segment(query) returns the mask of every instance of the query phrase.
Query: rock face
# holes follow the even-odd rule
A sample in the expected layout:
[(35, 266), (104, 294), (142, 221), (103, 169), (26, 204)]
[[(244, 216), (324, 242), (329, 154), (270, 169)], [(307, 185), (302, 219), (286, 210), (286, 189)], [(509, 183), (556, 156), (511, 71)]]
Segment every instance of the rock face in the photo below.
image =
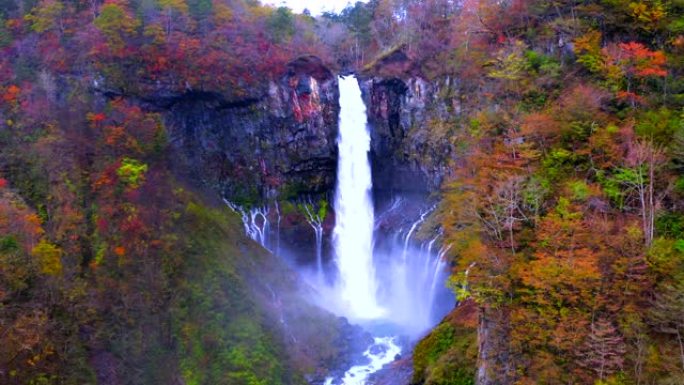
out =
[[(309, 56), (292, 61), (280, 79), (267, 82), (240, 99), (231, 99), (219, 92), (204, 92), (189, 90), (183, 94), (153, 93), (144, 98), (143, 103), (163, 113), (170, 138), (178, 156), (175, 160), (191, 171), (191, 176), (231, 200), (244, 205), (260, 204), (272, 200), (291, 200), (314, 195), (329, 195), (334, 190), (336, 173), (338, 120), (340, 108), (337, 78), (317, 57)], [(451, 126), (447, 123), (460, 112), (458, 98), (452, 97), (458, 85), (449, 79), (428, 81), (402, 70), (405, 75), (396, 76), (383, 72), (376, 76), (365, 74), (360, 79), (372, 134), (371, 162), (376, 195), (391, 195), (395, 193), (428, 193), (438, 188), (449, 169), (447, 164), (453, 153), (453, 144), (449, 141)]]
[(153, 107), (163, 110), (171, 141), (181, 161), (192, 171), (192, 177), (198, 179), (206, 186), (219, 191), (227, 198), (242, 204), (254, 204), (273, 199), (287, 199), (332, 191), (334, 187), (337, 152), (336, 143), (339, 108), (339, 96), (336, 76), (315, 57), (302, 57), (290, 63), (284, 76), (278, 80), (265, 83), (263, 88), (239, 100), (226, 100), (221, 94), (189, 91), (183, 95), (150, 98)]
[(514, 383), (515, 375), (513, 361), (510, 354), (510, 347), (508, 343), (510, 332), (510, 315), (507, 309), (494, 309), (480, 308), (478, 318), (477, 333), (478, 349), (476, 383), (478, 385), (510, 385)]
[(457, 106), (442, 96), (450, 91), (451, 85), (448, 79), (442, 82), (429, 82), (417, 76), (405, 77), (390, 77), (372, 76), (363, 78), (362, 85), (372, 136), (372, 145), (371, 156), (376, 194), (383, 195), (391, 195), (397, 193), (427, 193), (437, 189), (448, 171), (447, 164), (453, 152), (449, 138), (450, 128), (447, 123), (455, 114)]

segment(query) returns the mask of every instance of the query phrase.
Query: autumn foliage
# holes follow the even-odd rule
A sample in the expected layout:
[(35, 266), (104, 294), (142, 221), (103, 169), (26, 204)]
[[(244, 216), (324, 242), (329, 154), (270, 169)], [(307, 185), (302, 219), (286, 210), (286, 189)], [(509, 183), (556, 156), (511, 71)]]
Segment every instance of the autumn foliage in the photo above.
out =
[[(255, 384), (296, 383), (264, 319), (248, 297), (237, 267), (228, 264), (248, 249), (237, 237), (240, 227), (201, 205), (172, 154), (164, 117), (178, 100), (207, 94), (230, 103), (266, 96), (270, 81), (281, 79), (289, 62), (304, 54), (315, 54), (333, 68), (409, 84), (419, 78), (433, 89), (419, 113), (431, 118), (404, 129), (412, 149), (445, 150), (435, 168), (444, 179), (439, 217), (450, 252), (451, 286), (468, 307), (468, 326), (448, 320), (419, 344), (414, 382), (429, 384), (473, 384), (475, 372), (481, 384), (559, 384), (619, 385), (684, 383), (684, 177), (684, 5), (674, 0), (593, 1), (491, 0), (376, 0), (352, 4), (340, 13), (311, 17), (245, 0), (0, 1), (0, 384), (178, 383)], [(307, 95), (298, 95), (295, 119), (301, 121), (316, 108)], [(396, 152), (421, 171), (425, 159), (409, 150)]]

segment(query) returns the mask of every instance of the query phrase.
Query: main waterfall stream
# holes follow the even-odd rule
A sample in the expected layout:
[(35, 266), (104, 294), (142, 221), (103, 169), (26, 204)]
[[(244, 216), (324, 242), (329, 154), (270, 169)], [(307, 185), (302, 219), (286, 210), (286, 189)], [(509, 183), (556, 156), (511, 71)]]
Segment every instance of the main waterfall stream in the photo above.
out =
[[(445, 267), (440, 254), (433, 255), (430, 250), (416, 253), (410, 246), (411, 237), (424, 221), (432, 209), (422, 212), (419, 219), (412, 224), (409, 231), (404, 235), (401, 250), (391, 249), (381, 256), (375, 255), (378, 251), (374, 236), (376, 221), (372, 196), (372, 178), (369, 157), (371, 139), (367, 123), (366, 109), (359, 84), (355, 76), (339, 77), (340, 103), (341, 107), (338, 142), (338, 167), (334, 206), (335, 212), (335, 227), (332, 235), (334, 259), (338, 274), (335, 284), (330, 288), (321, 288), (327, 305), (334, 311), (365, 327), (373, 336), (373, 342), (364, 353), (367, 361), (354, 366), (337, 378), (328, 378), (325, 384), (348, 385), (365, 385), (370, 375), (395, 360), (402, 350), (399, 343), (400, 335), (416, 337), (415, 333), (424, 331), (430, 325), (437, 284), (444, 281), (443, 271)], [(427, 271), (422, 267), (429, 268), (434, 266), (433, 271)], [(392, 204), (388, 212), (398, 207)]]
[(370, 138), (366, 118), (366, 110), (356, 78), (350, 76), (345, 78), (340, 77), (339, 82), (341, 108), (338, 143), (338, 161), (337, 184), (334, 206), (336, 217), (333, 239), (335, 260), (339, 273), (338, 285), (343, 307), (351, 317), (359, 319), (376, 319), (384, 313), (377, 303), (377, 287), (373, 262), (373, 241), (374, 211), (372, 199), (372, 186), (371, 169), (368, 157), (370, 146)]

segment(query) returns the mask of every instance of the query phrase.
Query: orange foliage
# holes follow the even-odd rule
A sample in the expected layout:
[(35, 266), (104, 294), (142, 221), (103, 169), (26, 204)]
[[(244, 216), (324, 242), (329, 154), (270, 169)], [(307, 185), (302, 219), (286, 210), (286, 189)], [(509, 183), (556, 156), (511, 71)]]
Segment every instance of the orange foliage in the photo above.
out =
[(634, 42), (630, 42), (628, 43), (620, 43), (619, 47), (631, 65), (630, 70), (633, 71), (636, 76), (645, 77), (651, 76), (660, 77), (668, 76), (665, 67), (667, 60), (663, 51), (652, 51), (650, 50), (642, 44)]
[(20, 87), (19, 87), (15, 85), (10, 85), (6, 90), (2, 97), (5, 102), (9, 103), (13, 103), (17, 100), (18, 96), (21, 91)]

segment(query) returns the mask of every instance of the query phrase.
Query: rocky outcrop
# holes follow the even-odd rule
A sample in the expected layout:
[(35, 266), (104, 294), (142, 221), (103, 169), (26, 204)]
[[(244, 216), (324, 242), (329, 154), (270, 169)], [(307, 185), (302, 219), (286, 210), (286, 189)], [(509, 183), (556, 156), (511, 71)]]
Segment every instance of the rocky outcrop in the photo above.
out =
[(189, 91), (181, 95), (156, 95), (145, 99), (146, 103), (164, 113), (167, 130), (178, 157), (195, 178), (235, 202), (250, 205), (273, 199), (288, 199), (299, 196), (326, 193), (334, 188), (336, 161), (336, 144), (339, 97), (336, 77), (318, 58), (310, 56), (297, 59), (288, 65), (284, 76), (276, 81), (264, 82), (262, 89), (255, 89), (252, 94), (237, 100), (228, 100), (220, 93)]
[(508, 310), (504, 308), (490, 308), (480, 307), (478, 315), (477, 335), (478, 349), (476, 383), (477, 385), (509, 385), (514, 383), (515, 374), (513, 368), (513, 364), (510, 353), (510, 348), (508, 344), (510, 332), (510, 316)]
[(455, 89), (453, 82), (449, 78), (438, 81), (427, 81), (418, 76), (394, 77), (366, 76), (362, 79), (361, 85), (368, 110), (368, 117), (371, 128), (372, 142), (371, 156), (375, 186), (378, 194), (413, 193), (424, 193), (436, 190), (449, 170), (447, 166), (453, 154), (453, 145), (450, 141), (453, 120), (461, 110), (452, 95)]

